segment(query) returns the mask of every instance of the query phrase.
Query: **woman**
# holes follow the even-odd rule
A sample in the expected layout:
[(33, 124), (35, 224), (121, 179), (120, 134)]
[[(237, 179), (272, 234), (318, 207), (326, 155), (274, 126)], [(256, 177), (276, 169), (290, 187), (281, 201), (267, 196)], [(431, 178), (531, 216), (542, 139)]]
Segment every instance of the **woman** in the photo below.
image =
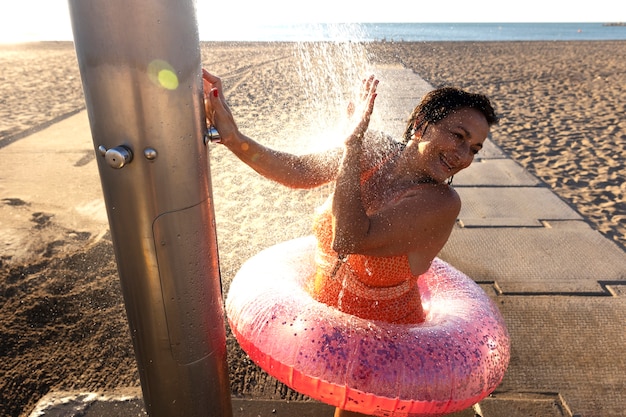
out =
[[(361, 109), (357, 114), (360, 119), (353, 132), (345, 139), (343, 147), (309, 155), (294, 155), (267, 148), (240, 132), (224, 100), (220, 78), (203, 71), (207, 120), (218, 129), (222, 143), (244, 162), (265, 177), (294, 188), (310, 188), (334, 181), (336, 189), (319, 212), (313, 229), (318, 241), (316, 276), (312, 279), (310, 291), (313, 297), (329, 305), (359, 317), (401, 323), (418, 323), (424, 320), (416, 278), (427, 271), (431, 263), (448, 239), (461, 207), (460, 197), (447, 181), (459, 171), (469, 166), (480, 149), (497, 117), (488, 98), (453, 88), (437, 89), (427, 94), (411, 115), (402, 142), (379, 133), (368, 132), (369, 121), (374, 107), (378, 82), (373, 76), (364, 81)], [(358, 415), (338, 409), (336, 416)]]

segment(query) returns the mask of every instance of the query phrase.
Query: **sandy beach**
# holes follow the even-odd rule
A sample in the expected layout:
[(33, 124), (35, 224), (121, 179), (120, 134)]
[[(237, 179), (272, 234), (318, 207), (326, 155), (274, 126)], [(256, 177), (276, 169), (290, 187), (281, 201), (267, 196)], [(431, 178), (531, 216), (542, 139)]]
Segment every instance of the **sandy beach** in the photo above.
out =
[[(586, 42), (505, 42), (373, 43), (350, 50), (356, 55), (367, 55), (371, 62), (400, 65), (409, 68), (434, 86), (453, 85), (490, 95), (502, 120), (492, 133), (492, 139), (512, 158), (537, 177), (585, 218), (591, 226), (623, 248), (626, 243), (626, 62), (622, 58), (626, 43), (618, 41)], [(0, 253), (0, 407), (0, 416), (27, 416), (37, 401), (50, 390), (106, 390), (140, 386), (124, 311), (110, 239), (85, 236), (72, 244), (51, 244), (54, 219), (46, 219), (43, 213), (33, 235), (49, 233), (27, 259)], [(302, 60), (310, 58), (310, 65), (322, 64), (310, 51), (288, 43), (206, 43), (201, 46), (204, 66), (223, 78), (226, 95), (243, 132), (274, 146), (295, 152), (318, 146), (325, 121), (334, 118), (335, 107), (315, 118), (309, 116), (331, 103), (340, 107), (349, 87), (327, 83), (306, 86), (302, 82), (307, 70)], [(311, 212), (327, 196), (328, 188), (305, 191), (289, 191), (259, 177), (219, 146), (211, 148), (211, 165), (222, 274), (225, 290), (243, 261), (261, 249), (281, 241), (309, 233)], [(76, 59), (72, 43), (46, 43), (14, 46), (0, 45), (0, 148), (8, 146), (26, 136), (86, 108)], [(231, 366), (231, 387), (235, 396), (248, 392), (266, 377), (261, 373), (251, 376)], [(18, 195), (0, 201), (5, 211), (24, 204)], [(243, 355), (231, 336), (227, 343), (231, 359)], [(281, 398), (298, 399), (301, 395), (279, 387)], [(366, 66), (342, 65), (338, 70), (357, 73)], [(97, 176), (96, 161), (90, 160), (94, 172)]]

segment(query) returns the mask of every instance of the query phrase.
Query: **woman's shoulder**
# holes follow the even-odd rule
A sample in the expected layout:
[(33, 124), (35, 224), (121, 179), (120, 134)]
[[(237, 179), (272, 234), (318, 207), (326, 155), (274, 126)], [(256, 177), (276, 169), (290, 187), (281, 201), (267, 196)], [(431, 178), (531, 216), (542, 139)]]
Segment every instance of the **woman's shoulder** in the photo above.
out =
[(403, 192), (398, 195), (397, 201), (413, 200), (418, 204), (422, 205), (424, 201), (428, 201), (434, 206), (439, 208), (443, 214), (446, 212), (451, 215), (457, 216), (461, 207), (461, 198), (455, 189), (450, 185), (443, 183), (436, 183), (427, 182), (416, 184), (406, 188)]
[(364, 157), (369, 163), (366, 165), (370, 168), (378, 165), (389, 158), (390, 156), (398, 154), (406, 145), (398, 141), (392, 136), (382, 131), (368, 130), (365, 135), (364, 140)]
[(389, 148), (404, 147), (404, 144), (395, 139), (393, 136), (383, 131), (369, 129), (366, 133), (364, 138), (366, 146)]

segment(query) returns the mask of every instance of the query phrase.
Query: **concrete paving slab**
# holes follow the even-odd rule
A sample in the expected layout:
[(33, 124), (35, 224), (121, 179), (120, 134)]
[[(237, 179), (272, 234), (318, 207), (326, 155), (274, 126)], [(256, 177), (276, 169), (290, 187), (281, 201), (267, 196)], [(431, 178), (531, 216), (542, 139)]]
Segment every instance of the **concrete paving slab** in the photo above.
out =
[(462, 199), (462, 209), (457, 219), (463, 227), (473, 227), (480, 226), (484, 227), (505, 226), (517, 227), (522, 226), (530, 226), (543, 227), (542, 220), (584, 220), (580, 215), (547, 188), (539, 187), (488, 187), (466, 188), (460, 187), (456, 189)]
[(499, 289), (506, 294), (529, 293), (534, 294), (591, 293), (606, 294), (601, 282), (620, 282), (626, 280), (626, 253), (583, 222), (567, 222), (575, 227), (537, 228), (465, 228), (455, 227), (448, 242), (439, 256), (478, 281), (495, 282)]
[[(0, 238), (4, 260), (22, 261), (46, 239), (63, 236), (57, 250), (64, 246), (83, 245), (88, 241), (96, 241), (108, 231), (108, 222), (86, 110), (1, 148), (4, 163), (0, 165)], [(32, 238), (35, 234), (41, 238), (42, 242)], [(34, 227), (39, 229), (37, 234), (32, 233)]]
[[(541, 182), (518, 164), (511, 159), (497, 158), (495, 152), (488, 149), (484, 149), (480, 151), (481, 157), (464, 170), (455, 176), (454, 181), (455, 188), (467, 186), (499, 186), (504, 187), (527, 186), (540, 186)], [(489, 156), (486, 155), (489, 151)]]
[[(148, 416), (144, 406), (140, 390), (106, 393), (89, 393), (59, 392), (47, 394), (38, 404), (29, 417), (121, 417), (143, 417)], [(332, 416), (334, 408), (325, 404), (314, 401), (296, 401), (264, 400), (233, 398), (232, 403), (233, 417), (263, 417), (286, 416), (313, 417)]]
[[(492, 159), (507, 158), (506, 154), (488, 137), (483, 144), (483, 148), (480, 151), (475, 157), (475, 162), (479, 162), (484, 159)], [(463, 175), (464, 170), (460, 175)]]
[[(606, 417), (624, 416), (626, 385), (626, 352), (624, 346), (626, 315), (626, 297), (600, 296), (535, 296), (521, 295), (516, 296), (499, 296), (494, 298), (506, 321), (511, 339), (511, 360), (503, 381), (498, 388), (499, 392), (511, 394), (528, 392), (558, 394), (562, 400), (567, 416)], [(544, 414), (527, 414), (541, 416)]]
[(403, 134), (405, 126), (411, 113), (421, 97), (433, 88), (422, 79), (418, 77), (410, 70), (404, 68), (399, 65), (382, 65), (376, 67), (375, 75), (379, 78), (380, 82), (376, 101), (376, 105), (371, 122), (371, 128), (381, 130), (400, 138)]
[(480, 403), (480, 409), (482, 417), (500, 416), (511, 417), (561, 417), (570, 416), (567, 407), (563, 402), (562, 398), (556, 393), (538, 393), (527, 392), (523, 393), (498, 393)]
[[(145, 411), (140, 392), (133, 396), (114, 394), (87, 393), (81, 394), (60, 392), (47, 394), (28, 417), (144, 417), (148, 415)], [(521, 393), (511, 394), (503, 393), (487, 398), (475, 407), (447, 415), (451, 417), (527, 417), (531, 416), (552, 417), (564, 417), (566, 408), (557, 394), (541, 393)], [(277, 416), (294, 417), (331, 417), (335, 408), (316, 401), (290, 401), (232, 398), (233, 417), (273, 417)]]

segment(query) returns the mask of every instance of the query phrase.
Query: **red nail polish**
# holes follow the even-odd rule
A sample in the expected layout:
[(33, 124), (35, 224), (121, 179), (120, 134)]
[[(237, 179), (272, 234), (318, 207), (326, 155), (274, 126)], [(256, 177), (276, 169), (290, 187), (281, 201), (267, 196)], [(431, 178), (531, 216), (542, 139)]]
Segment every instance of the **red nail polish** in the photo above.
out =
[(214, 97), (218, 97), (219, 92), (218, 91), (216, 88), (214, 91), (213, 89), (213, 93)]

